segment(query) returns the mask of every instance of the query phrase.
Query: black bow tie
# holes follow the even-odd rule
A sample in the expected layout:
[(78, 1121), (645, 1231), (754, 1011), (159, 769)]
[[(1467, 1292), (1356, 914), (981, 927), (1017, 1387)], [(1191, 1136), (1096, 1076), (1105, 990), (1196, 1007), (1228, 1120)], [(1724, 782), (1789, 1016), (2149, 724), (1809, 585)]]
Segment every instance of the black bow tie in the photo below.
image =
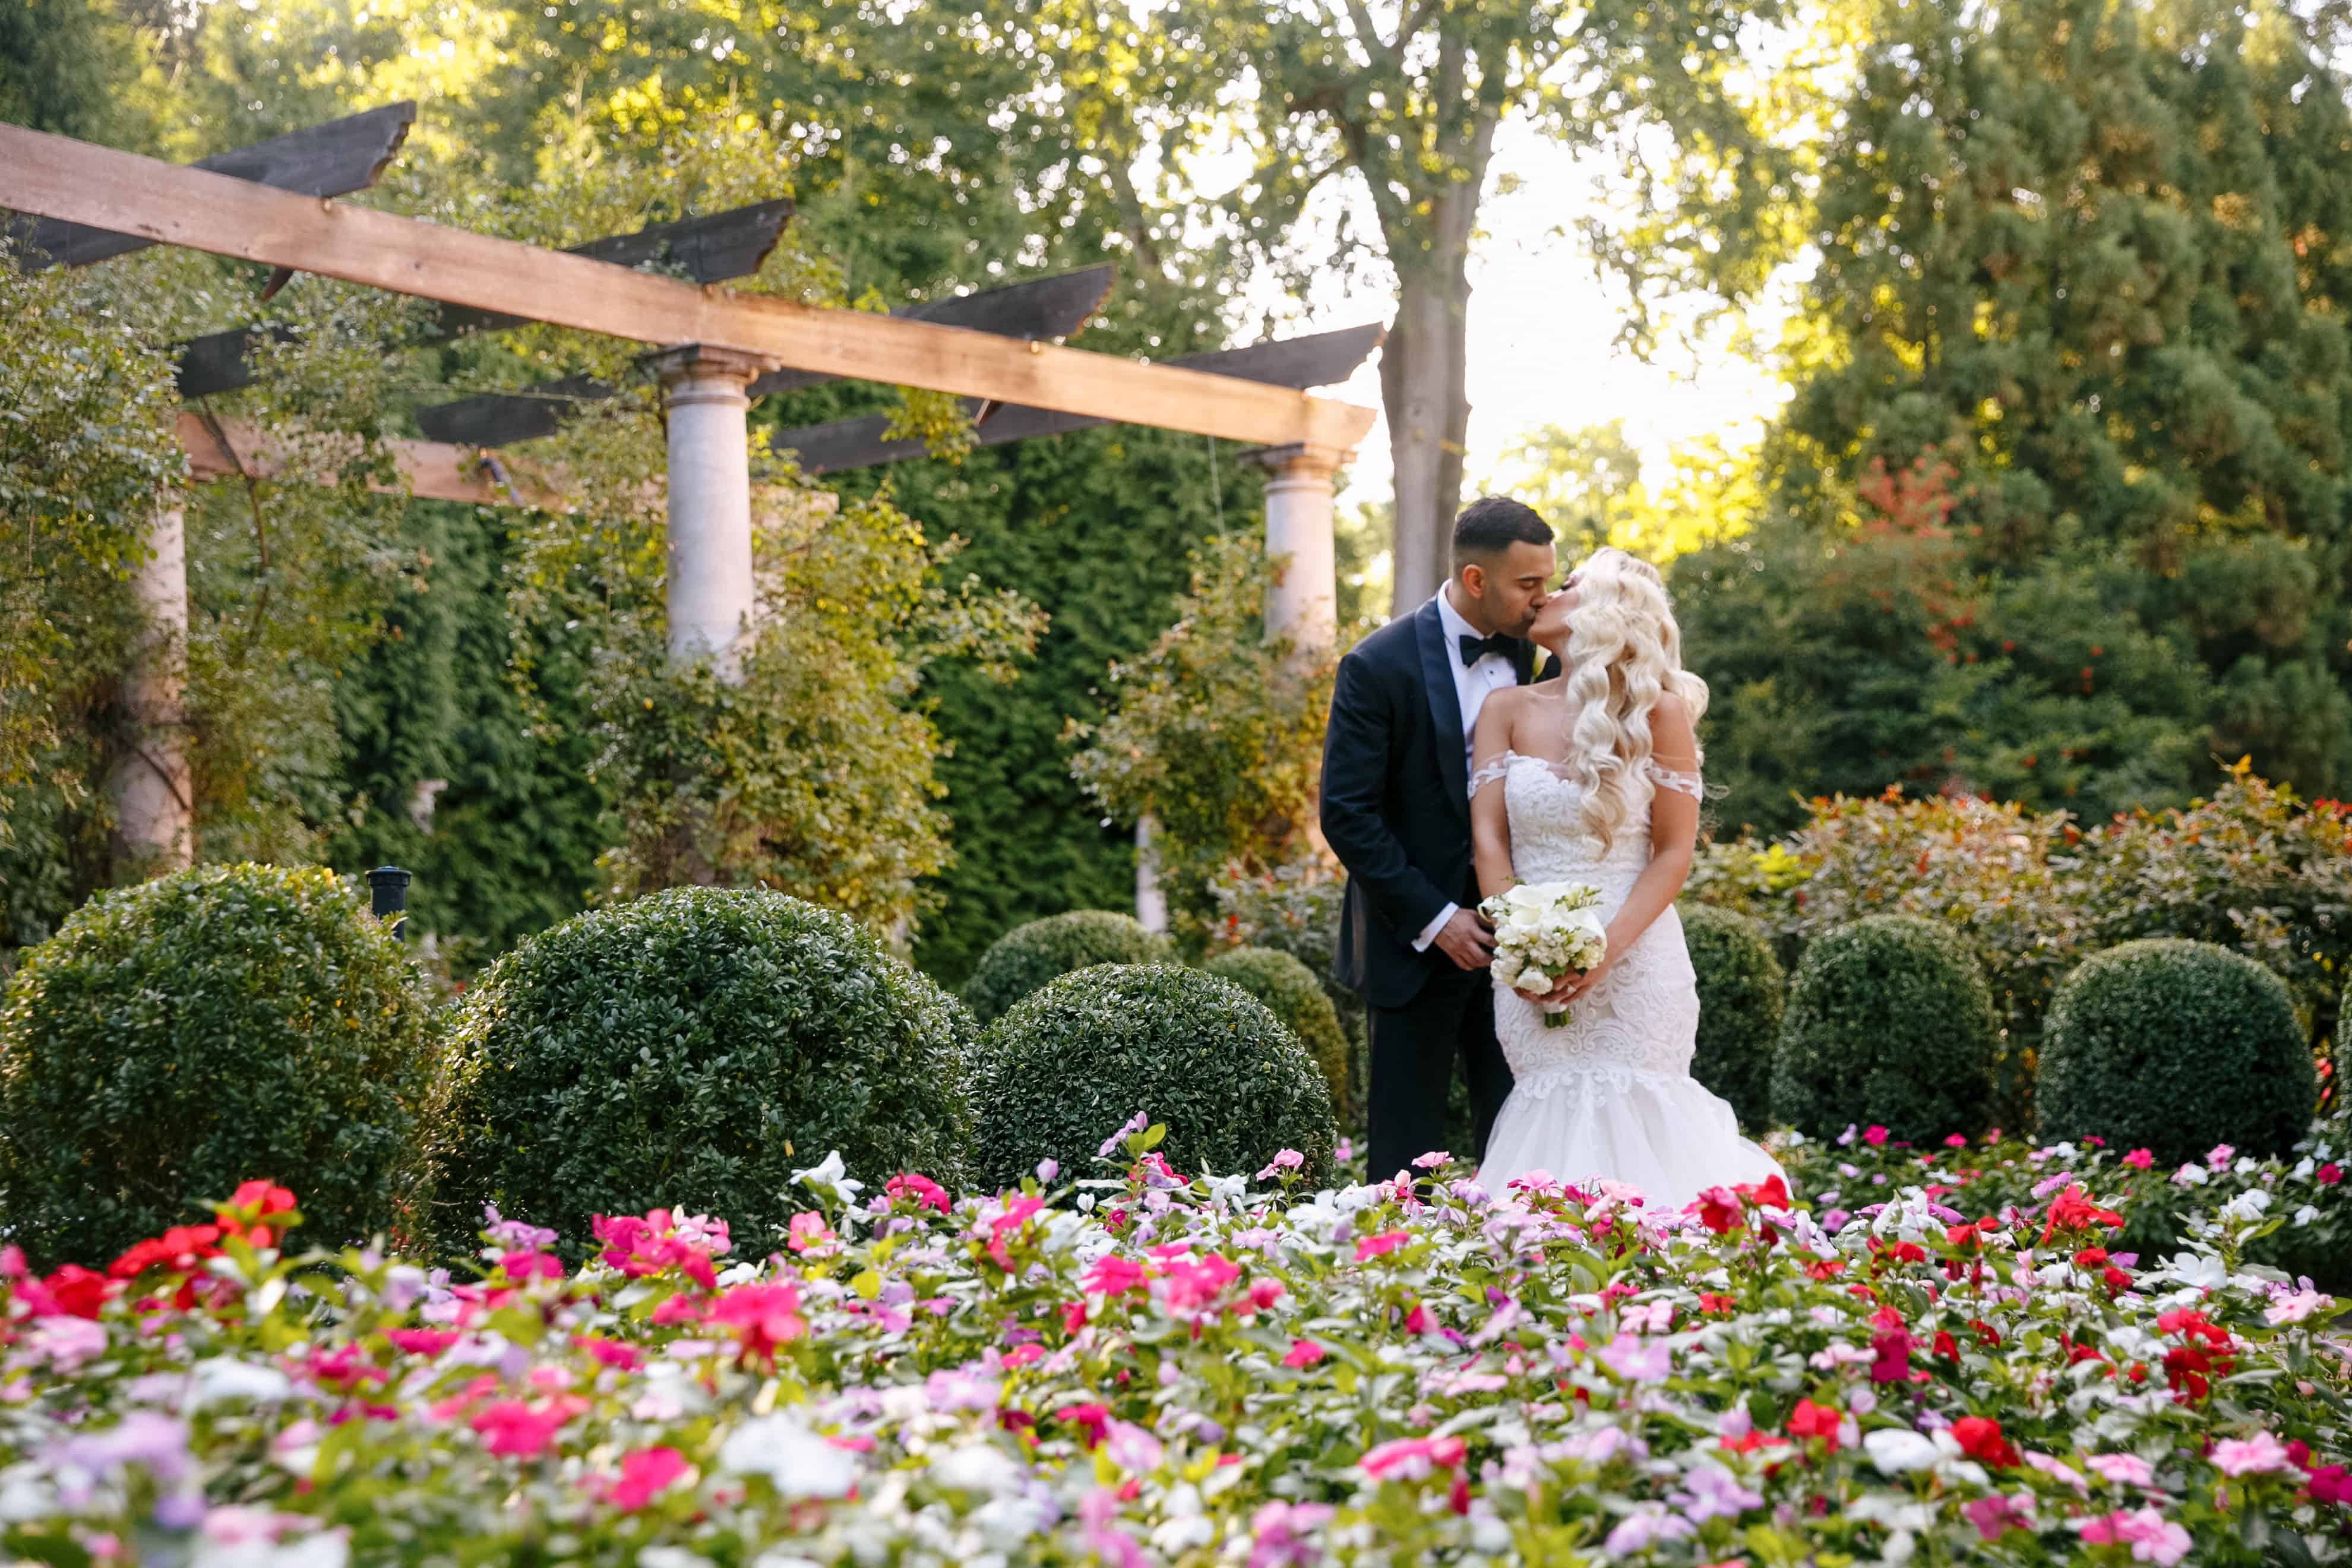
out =
[(1465, 667), (1475, 665), (1479, 658), (1490, 654), (1510, 658), (1516, 653), (1517, 640), (1505, 634), (1497, 633), (1483, 637), (1463, 633), (1458, 636), (1460, 657)]

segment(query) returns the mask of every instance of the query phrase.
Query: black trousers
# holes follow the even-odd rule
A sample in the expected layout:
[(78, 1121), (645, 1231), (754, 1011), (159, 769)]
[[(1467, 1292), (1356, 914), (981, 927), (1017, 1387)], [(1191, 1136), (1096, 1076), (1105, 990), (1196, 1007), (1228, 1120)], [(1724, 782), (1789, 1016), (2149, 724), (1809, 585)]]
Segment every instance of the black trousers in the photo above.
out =
[(1475, 1118), (1476, 1148), (1448, 1151), (1457, 1157), (1483, 1158), (1488, 1134), (1514, 1080), (1496, 1041), (1490, 976), (1486, 970), (1462, 971), (1450, 966), (1433, 975), (1419, 994), (1403, 1007), (1369, 1009), (1368, 1175), (1373, 1181), (1387, 1180), (1421, 1154), (1445, 1148), (1448, 1095), (1457, 1059), (1463, 1064)]

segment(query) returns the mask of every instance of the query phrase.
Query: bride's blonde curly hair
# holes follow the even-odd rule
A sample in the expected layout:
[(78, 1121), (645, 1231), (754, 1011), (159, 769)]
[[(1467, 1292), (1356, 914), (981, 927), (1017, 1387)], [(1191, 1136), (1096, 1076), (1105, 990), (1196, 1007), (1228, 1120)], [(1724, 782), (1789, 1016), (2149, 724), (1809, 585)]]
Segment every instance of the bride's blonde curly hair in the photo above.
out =
[(1655, 566), (1616, 548), (1603, 548), (1589, 557), (1574, 574), (1580, 597), (1572, 616), (1566, 657), (1564, 702), (1573, 717), (1566, 767), (1584, 790), (1583, 829), (1606, 850), (1629, 813), (1631, 791), (1650, 788), (1646, 767), (1654, 752), (1650, 717), (1663, 693), (1673, 692), (1685, 704), (1694, 729), (1709, 703), (1706, 683), (1681, 667), (1681, 635), (1665, 586)]

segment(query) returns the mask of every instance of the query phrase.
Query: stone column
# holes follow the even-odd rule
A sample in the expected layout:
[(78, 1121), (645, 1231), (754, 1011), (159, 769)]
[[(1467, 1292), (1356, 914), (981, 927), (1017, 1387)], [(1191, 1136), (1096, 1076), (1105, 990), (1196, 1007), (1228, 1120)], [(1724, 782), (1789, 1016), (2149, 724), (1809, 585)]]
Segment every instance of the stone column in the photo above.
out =
[(156, 508), (146, 541), (149, 553), (131, 576), (131, 591), (143, 624), (122, 689), (130, 725), (129, 750), (114, 763), (109, 780), (118, 873), (121, 879), (188, 868), (194, 860), (192, 784), (185, 748), (184, 682), (188, 608), (184, 505), (176, 497)]
[(1136, 828), (1135, 914), (1138, 921), (1147, 931), (1163, 934), (1168, 929), (1168, 914), (1164, 892), (1159, 881), (1157, 855), (1152, 843), (1156, 823), (1148, 812), (1139, 818)]
[(1333, 527), (1336, 469), (1349, 454), (1318, 447), (1292, 445), (1261, 449), (1244, 456), (1271, 473), (1265, 489), (1265, 549), (1269, 557), (1286, 556), (1287, 562), (1267, 593), (1265, 616), (1268, 637), (1287, 637), (1302, 658), (1328, 652), (1336, 640), (1336, 562)]
[(774, 365), (760, 356), (700, 343), (667, 349), (653, 362), (664, 385), (667, 431), (667, 595), (669, 658), (677, 666), (709, 657), (726, 679), (739, 674), (740, 642), (754, 614), (751, 496), (747, 439), (748, 384)]

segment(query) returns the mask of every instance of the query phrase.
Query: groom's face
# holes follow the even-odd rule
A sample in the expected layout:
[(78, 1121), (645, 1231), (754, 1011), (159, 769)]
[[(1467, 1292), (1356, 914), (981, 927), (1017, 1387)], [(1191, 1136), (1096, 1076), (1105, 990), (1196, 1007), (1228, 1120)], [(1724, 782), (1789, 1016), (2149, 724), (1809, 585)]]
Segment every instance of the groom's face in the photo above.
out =
[(1488, 630), (1526, 638), (1559, 568), (1554, 546), (1514, 541), (1503, 552), (1465, 565), (1461, 576), (1465, 595), (1476, 605)]

